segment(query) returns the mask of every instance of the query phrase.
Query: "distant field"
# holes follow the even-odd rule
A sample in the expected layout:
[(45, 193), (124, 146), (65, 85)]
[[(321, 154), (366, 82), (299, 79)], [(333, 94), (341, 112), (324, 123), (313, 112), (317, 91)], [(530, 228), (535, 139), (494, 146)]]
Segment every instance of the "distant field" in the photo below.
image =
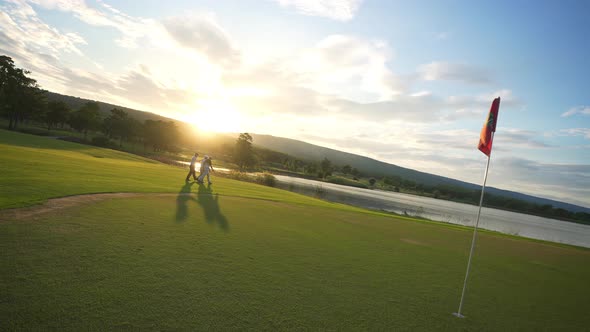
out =
[(4, 217), (0, 222), (0, 330), (222, 330), (226, 329), (435, 330), (586, 330), (590, 324), (590, 317), (586, 312), (590, 304), (590, 250), (526, 240), (485, 232), (480, 234), (462, 320), (451, 315), (457, 308), (471, 236), (469, 229), (388, 216), (351, 207), (334, 204), (272, 188), (215, 177), (213, 187), (184, 183), (185, 170), (160, 164), (123, 153), (0, 130), (0, 208), (29, 206), (53, 197), (102, 192), (137, 192), (141, 195), (88, 201), (81, 197), (78, 205), (27, 217)]

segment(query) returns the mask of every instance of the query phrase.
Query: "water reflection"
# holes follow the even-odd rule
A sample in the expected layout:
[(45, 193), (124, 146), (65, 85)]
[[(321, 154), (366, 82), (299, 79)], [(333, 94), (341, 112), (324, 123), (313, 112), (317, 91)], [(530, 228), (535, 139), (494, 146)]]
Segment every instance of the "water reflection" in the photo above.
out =
[[(473, 226), (477, 215), (477, 206), (399, 193), (350, 187), (310, 180), (285, 176), (275, 175), (278, 187), (311, 196), (319, 197), (325, 200), (357, 206), (370, 209), (392, 212), (444, 222), (468, 226)], [(561, 243), (590, 247), (590, 226), (507, 211), (488, 208), (483, 207), (481, 214), (479, 227), (508, 234)]]

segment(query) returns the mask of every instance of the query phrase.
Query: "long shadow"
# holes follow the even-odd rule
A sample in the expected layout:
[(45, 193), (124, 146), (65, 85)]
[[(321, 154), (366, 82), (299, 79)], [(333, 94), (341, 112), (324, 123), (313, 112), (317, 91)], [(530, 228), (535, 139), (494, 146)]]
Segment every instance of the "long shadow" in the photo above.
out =
[(177, 205), (175, 218), (176, 222), (184, 222), (188, 217), (188, 202), (195, 199), (190, 195), (191, 191), (191, 188), (194, 182), (186, 182), (181, 188), (176, 199)]
[(219, 197), (217, 193), (213, 195), (210, 185), (206, 186), (203, 184), (199, 184), (198, 193), (198, 203), (202, 206), (204, 213), (206, 222), (210, 224), (217, 223), (221, 229), (227, 232), (229, 231), (229, 224), (227, 219), (220, 210), (219, 203)]

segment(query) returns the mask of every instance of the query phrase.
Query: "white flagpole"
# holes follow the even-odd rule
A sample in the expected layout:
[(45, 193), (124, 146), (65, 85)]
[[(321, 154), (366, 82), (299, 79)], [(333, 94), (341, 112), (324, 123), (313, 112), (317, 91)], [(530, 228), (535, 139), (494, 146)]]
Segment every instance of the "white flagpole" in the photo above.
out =
[[(476, 222), (474, 229), (471, 247), (464, 281), (461, 298), (458, 310), (454, 315), (459, 318), (465, 318), (461, 313), (462, 308), (469, 274), (471, 262), (475, 246), (476, 239), (478, 227), (481, 211), (488, 172), (491, 156), (491, 150), (488, 157), (486, 169), (481, 193), (479, 207)], [(493, 141), (494, 132), (492, 132), (491, 140)]]

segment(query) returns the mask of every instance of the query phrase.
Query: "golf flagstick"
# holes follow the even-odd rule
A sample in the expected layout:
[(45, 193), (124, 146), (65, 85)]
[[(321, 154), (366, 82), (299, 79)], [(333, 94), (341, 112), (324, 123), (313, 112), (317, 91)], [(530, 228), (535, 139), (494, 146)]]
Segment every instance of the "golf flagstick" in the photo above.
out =
[(472, 258), (474, 251), (475, 246), (478, 227), (481, 211), (484, 194), (485, 187), (487, 179), (488, 171), (491, 157), (488, 157), (486, 169), (481, 193), (478, 212), (473, 234), (471, 247), (467, 266), (461, 297), (459, 307), (457, 312), (452, 314), (459, 318), (465, 318), (461, 313), (468, 279)]
[(481, 212), (484, 194), (488, 173), (490, 163), (493, 139), (496, 128), (500, 102), (500, 97), (496, 97), (493, 101), (488, 114), (488, 117), (481, 131), (478, 145), (478, 149), (482, 152), (487, 155), (488, 158), (481, 193), (477, 217), (474, 229), (471, 247), (461, 296), (459, 307), (457, 312), (452, 314), (459, 318), (463, 318), (462, 311), (465, 293), (470, 270), (471, 263), (474, 251), (476, 241), (477, 233)]

